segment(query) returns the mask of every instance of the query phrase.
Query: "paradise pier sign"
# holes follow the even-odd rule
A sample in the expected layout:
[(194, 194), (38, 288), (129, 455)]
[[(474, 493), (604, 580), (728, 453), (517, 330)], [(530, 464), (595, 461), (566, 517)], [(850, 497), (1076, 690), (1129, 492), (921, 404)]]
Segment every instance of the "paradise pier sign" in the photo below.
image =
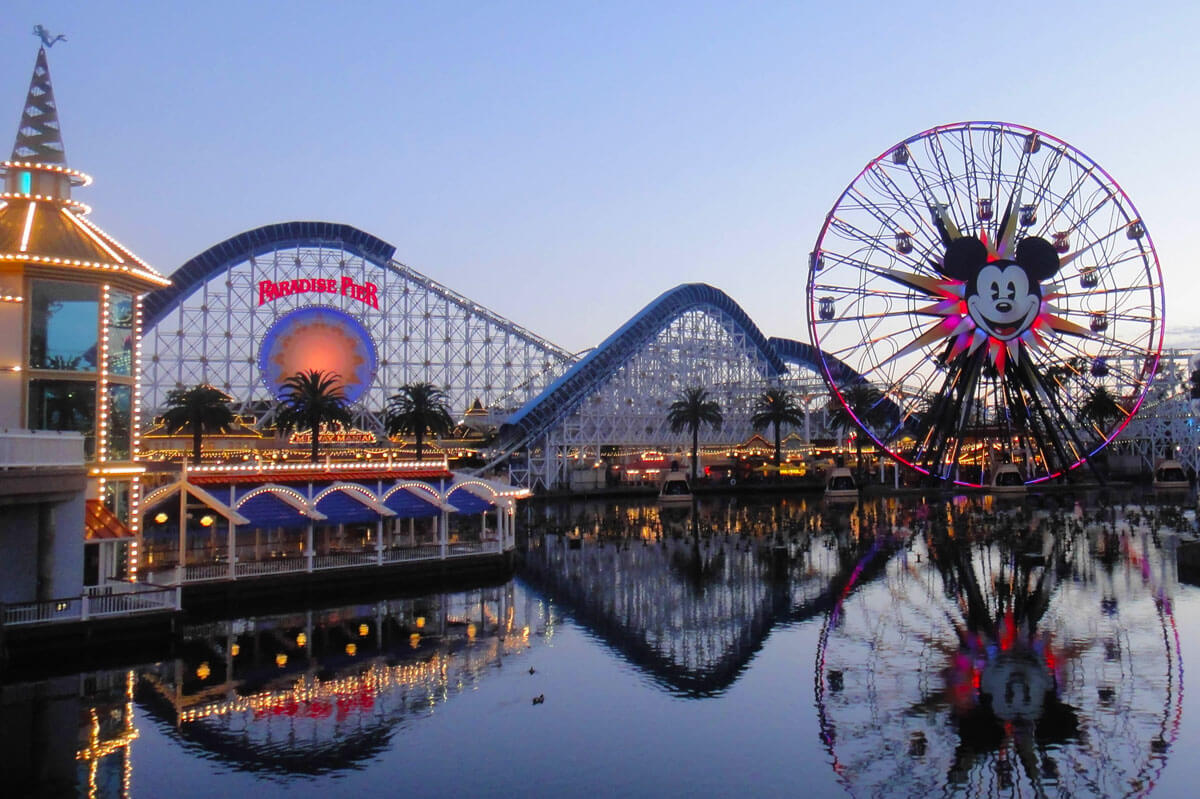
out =
[(304, 293), (317, 293), (340, 294), (351, 298), (378, 309), (378, 289), (375, 283), (367, 282), (358, 285), (352, 277), (343, 276), (339, 279), (300, 279), (279, 281), (263, 280), (258, 283), (258, 306), (285, 296)]

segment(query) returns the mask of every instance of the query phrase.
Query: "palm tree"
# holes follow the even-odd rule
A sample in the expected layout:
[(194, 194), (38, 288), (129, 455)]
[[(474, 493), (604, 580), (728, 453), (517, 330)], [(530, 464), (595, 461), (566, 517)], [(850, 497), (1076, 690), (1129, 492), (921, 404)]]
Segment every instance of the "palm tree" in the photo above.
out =
[(192, 463), (197, 464), (201, 463), (202, 436), (229, 432), (234, 422), (234, 416), (229, 404), (233, 398), (210, 385), (205, 384), (186, 389), (181, 388), (170, 391), (166, 399), (167, 408), (162, 415), (162, 423), (168, 434), (173, 434), (187, 430), (191, 432), (193, 441), (192, 452)]
[(1120, 404), (1117, 398), (1104, 386), (1097, 386), (1088, 395), (1079, 408), (1077, 414), (1077, 420), (1082, 424), (1095, 428), (1103, 436), (1111, 425), (1125, 418), (1127, 414)]
[(774, 431), (774, 464), (777, 470), (781, 463), (781, 426), (785, 423), (796, 426), (804, 424), (804, 411), (796, 401), (795, 395), (783, 388), (775, 387), (767, 390), (756, 398), (751, 419), (751, 424), (755, 430), (762, 430), (772, 424)]
[[(861, 382), (848, 387), (840, 392), (845, 404), (836, 397), (832, 397), (827, 406), (830, 425), (844, 434), (859, 427), (855, 420), (871, 429), (887, 420), (888, 413), (883, 404), (884, 394), (869, 383)], [(855, 435), (857, 465), (861, 476), (862, 458), (862, 436)]]
[(317, 463), (319, 450), (319, 433), (322, 425), (330, 423), (349, 424), (350, 414), (339, 374), (331, 372), (309, 370), (296, 373), (283, 382), (276, 419), (277, 424), (281, 430), (311, 430), (311, 461)]
[(417, 461), (422, 460), (424, 436), (427, 432), (434, 435), (444, 435), (450, 432), (455, 424), (449, 412), (447, 395), (430, 382), (402, 385), (398, 392), (389, 398), (386, 413), (386, 429), (389, 436), (397, 434), (412, 434), (415, 438)]
[(718, 430), (723, 422), (723, 415), (719, 405), (716, 401), (709, 399), (707, 391), (700, 387), (690, 387), (685, 389), (669, 407), (667, 420), (673, 433), (678, 433), (687, 430), (691, 433), (692, 440), (691, 457), (691, 468), (692, 480), (697, 478), (698, 432), (700, 427), (706, 424)]

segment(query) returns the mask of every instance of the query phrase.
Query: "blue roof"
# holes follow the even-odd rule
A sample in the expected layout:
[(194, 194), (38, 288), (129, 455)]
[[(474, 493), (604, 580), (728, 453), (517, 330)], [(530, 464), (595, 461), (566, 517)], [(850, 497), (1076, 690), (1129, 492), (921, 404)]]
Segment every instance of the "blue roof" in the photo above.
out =
[(427, 501), (409, 490), (401, 489), (390, 495), (384, 502), (385, 506), (394, 511), (399, 518), (425, 518), (435, 516), (440, 513), (440, 507), (432, 501)]
[(266, 492), (256, 496), (237, 508), (237, 512), (249, 520), (251, 527), (303, 527), (308, 525), (312, 520), (297, 509), (272, 493)]
[(317, 502), (316, 509), (327, 516), (327, 520), (319, 523), (325, 525), (374, 522), (381, 517), (379, 513), (356, 499), (353, 493), (339, 490), (331, 492)]
[(469, 514), (481, 513), (493, 509), (492, 503), (479, 497), (466, 489), (460, 489), (452, 492), (447, 499), (448, 503), (455, 507), (460, 513)]

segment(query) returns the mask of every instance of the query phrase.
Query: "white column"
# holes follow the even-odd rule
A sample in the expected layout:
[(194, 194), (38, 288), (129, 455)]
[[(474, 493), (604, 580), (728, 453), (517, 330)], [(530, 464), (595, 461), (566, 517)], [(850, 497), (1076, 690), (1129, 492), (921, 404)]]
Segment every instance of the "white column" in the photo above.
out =
[(314, 524), (310, 521), (306, 529), (306, 541), (305, 545), (306, 565), (306, 571), (310, 573), (313, 571), (314, 547)]
[(438, 519), (437, 528), (440, 556), (444, 560), (448, 555), (448, 513), (443, 509)]
[(227, 520), (227, 545), (228, 575), (231, 580), (236, 579), (236, 526), (232, 520)]
[(383, 518), (381, 515), (377, 521), (376, 530), (376, 553), (377, 565), (382, 565), (383, 561), (383, 549), (382, 545), (383, 525)]
[(181, 585), (184, 578), (186, 543), (186, 534), (187, 530), (186, 521), (186, 508), (187, 502), (186, 483), (181, 482), (180, 489), (179, 514), (178, 545), (177, 574), (177, 583)]
[[(229, 579), (233, 580), (236, 579), (235, 559), (236, 555), (236, 525), (231, 519), (227, 521), (227, 545), (228, 571)], [(229, 508), (235, 508), (234, 495), (234, 488), (231, 484), (229, 491)], [(226, 674), (232, 674), (231, 671)]]

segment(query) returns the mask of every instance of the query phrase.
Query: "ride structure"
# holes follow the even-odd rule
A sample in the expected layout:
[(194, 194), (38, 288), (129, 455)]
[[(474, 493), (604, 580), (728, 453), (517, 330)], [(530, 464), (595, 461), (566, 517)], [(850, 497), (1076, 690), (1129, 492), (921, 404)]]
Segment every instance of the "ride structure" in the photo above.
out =
[[(987, 472), (1002, 463), (1018, 463), (1030, 483), (1045, 481), (1081, 466), (1120, 433), (1143, 403), (1157, 368), (1163, 340), (1164, 289), (1157, 256), (1145, 223), (1118, 184), (1095, 162), (1065, 142), (1031, 128), (999, 122), (966, 122), (934, 128), (902, 141), (870, 162), (835, 202), (822, 227), (809, 262), (807, 288), (811, 339), (830, 389), (869, 436), (895, 458), (932, 477), (965, 485), (984, 486)], [(902, 412), (888, 416), (881, 407), (890, 400)]]
[(502, 418), (539, 392), (577, 359), (570, 353), (394, 259), (395, 246), (349, 225), (324, 222), (290, 222), (264, 226), (227, 239), (188, 261), (173, 274), (174, 285), (146, 297), (145, 308), (143, 425), (160, 412), (171, 389), (207, 383), (237, 398), (237, 412), (254, 416), (260, 425), (268, 423), (281, 376), (301, 364), (337, 372), (353, 402), (354, 427), (381, 434), (387, 397), (404, 384), (430, 381), (448, 394), (452, 410), (462, 413), (478, 401), (495, 418)]
[[(801, 396), (814, 397), (811, 353), (797, 348), (785, 359), (730, 296), (710, 284), (683, 284), (660, 295), (501, 426), (495, 463), (508, 460), (513, 481), (534, 488), (552, 488), (564, 482), (572, 463), (595, 461), (605, 455), (657, 446), (682, 453), (691, 445), (687, 432), (672, 432), (666, 415), (669, 406), (687, 386), (703, 386), (719, 405), (725, 418), (719, 430), (705, 430), (706, 444), (735, 446), (752, 434), (751, 418), (754, 397), (771, 385), (788, 385)], [(788, 361), (807, 364), (809, 370), (789, 370)]]

